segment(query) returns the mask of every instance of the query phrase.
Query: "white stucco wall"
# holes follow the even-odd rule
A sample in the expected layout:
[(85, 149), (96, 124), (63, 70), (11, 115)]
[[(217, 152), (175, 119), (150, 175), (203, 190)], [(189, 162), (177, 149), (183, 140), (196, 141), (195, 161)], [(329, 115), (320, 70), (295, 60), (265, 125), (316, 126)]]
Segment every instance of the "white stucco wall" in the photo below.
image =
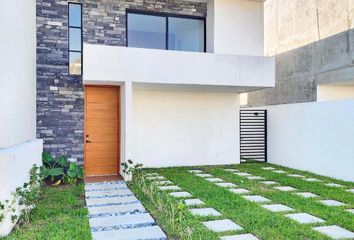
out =
[(133, 48), (84, 44), (84, 84), (105, 84), (108, 82), (115, 82), (124, 81), (158, 84), (169, 84), (193, 86), (203, 86), (234, 88), (233, 92), (239, 88), (253, 90), (268, 87), (273, 87), (275, 80), (275, 62), (273, 58), (254, 56), (246, 56), (223, 54), (200, 53), (192, 52), (171, 51), (151, 49)]
[[(264, 56), (264, 36), (263, 1), (231, 0), (210, 0), (208, 3), (207, 32), (207, 41), (208, 51), (218, 53), (241, 55), (260, 56)], [(213, 7), (215, 11), (211, 11)]]
[(317, 85), (317, 101), (341, 100), (348, 99), (354, 99), (354, 85), (339, 85), (329, 84), (325, 84), (323, 85)]
[(0, 63), (0, 117), (1, 121), (0, 128), (0, 149), (16, 144), (36, 138), (36, 41), (36, 2), (33, 0), (12, 0), (10, 1), (1, 1), (0, 6), (1, 38), (0, 50), (1, 54)]
[(354, 149), (353, 145), (354, 141), (354, 100), (344, 100), (340, 101), (332, 101), (282, 105), (265, 107), (268, 109), (268, 161), (272, 163), (307, 171), (340, 179), (354, 181)]
[[(0, 201), (8, 200), (12, 200), (11, 194), (18, 187), (29, 181), (29, 172), (33, 164), (41, 165), (41, 157), (43, 146), (42, 140), (36, 140), (36, 0), (12, 0), (10, 1), (1, 1), (0, 6), (1, 38), (0, 50), (1, 54), (0, 63), (0, 159)], [(8, 234), (14, 225), (11, 220), (11, 216), (7, 214), (4, 221), (0, 223), (0, 236)]]
[(151, 90), (134, 89), (133, 94), (133, 161), (143, 163), (145, 167), (156, 167), (179, 166), (229, 164), (240, 163), (239, 152), (239, 127), (238, 94), (232, 93), (190, 92)]

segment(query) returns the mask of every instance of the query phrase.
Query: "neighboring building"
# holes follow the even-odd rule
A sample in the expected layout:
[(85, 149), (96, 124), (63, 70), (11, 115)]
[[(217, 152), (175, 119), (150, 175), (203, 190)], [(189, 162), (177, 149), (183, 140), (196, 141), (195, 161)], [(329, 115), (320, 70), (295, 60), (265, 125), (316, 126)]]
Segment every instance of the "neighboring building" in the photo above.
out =
[[(35, 17), (36, 11), (36, 6), (35, 1), (21, 0), (12, 0), (10, 1), (1, 1), (0, 6), (1, 38), (0, 51), (2, 55), (0, 62), (0, 154), (0, 202), (4, 204), (6, 200), (12, 201), (14, 197), (10, 194), (18, 187), (29, 181), (29, 173), (34, 163), (41, 166), (42, 140), (36, 140), (36, 33), (36, 21)], [(4, 220), (0, 222), (0, 236), (8, 234), (14, 225), (11, 218), (12, 213), (6, 213)], [(19, 214), (19, 209), (15, 206), (15, 214)]]
[(264, 3), (265, 21), (265, 56), (275, 56), (276, 62), (276, 81), (275, 88), (248, 93), (248, 106), (258, 106), (306, 102), (345, 99), (354, 99), (354, 1), (350, 0), (305, 1), (293, 0), (284, 1), (280, 0), (269, 0)]
[(191, 0), (145, 1), (139, 0), (95, 1), (91, 0), (70, 2), (59, 0), (37, 0), (37, 137), (44, 139), (44, 150), (56, 155), (62, 154), (85, 165), (86, 175), (98, 175), (117, 174), (120, 163), (129, 159), (149, 167), (213, 164), (239, 163), (239, 121), (238, 117), (239, 93), (274, 86), (274, 58), (263, 57), (263, 1), (231, 0)]

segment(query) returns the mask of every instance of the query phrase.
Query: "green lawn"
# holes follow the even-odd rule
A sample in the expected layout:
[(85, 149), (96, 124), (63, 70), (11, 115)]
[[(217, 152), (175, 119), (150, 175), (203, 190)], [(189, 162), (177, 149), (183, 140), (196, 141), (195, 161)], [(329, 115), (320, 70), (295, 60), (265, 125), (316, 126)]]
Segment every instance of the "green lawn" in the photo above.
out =
[(35, 209), (30, 213), (30, 223), (17, 228), (7, 237), (2, 240), (7, 240), (14, 239), (19, 240), (56, 239), (60, 240), (73, 239), (91, 239), (91, 235), (87, 217), (88, 213), (84, 202), (84, 191), (83, 184), (76, 185), (72, 185), (59, 187), (44, 187), (44, 192), (42, 197), (38, 202)]
[[(237, 233), (251, 233), (261, 239), (280, 239), (293, 240), (313, 239), (324, 240), (329, 238), (313, 230), (312, 227), (326, 225), (337, 225), (348, 230), (354, 231), (353, 214), (344, 210), (354, 207), (354, 194), (345, 190), (349, 188), (354, 188), (354, 183), (341, 181), (309, 173), (267, 164), (255, 163), (246, 163), (241, 165), (225, 166), (203, 166), (192, 169), (201, 169), (205, 172), (229, 182), (237, 184), (241, 188), (246, 188), (253, 194), (261, 195), (269, 199), (274, 203), (280, 203), (295, 209), (295, 212), (305, 212), (323, 219), (327, 223), (315, 224), (300, 224), (286, 217), (284, 213), (273, 213), (261, 207), (259, 203), (254, 203), (246, 200), (240, 195), (234, 194), (225, 189), (207, 181), (188, 172), (191, 168), (184, 167), (159, 169), (151, 169), (147, 171), (159, 173), (186, 191), (192, 194), (194, 198), (198, 198), (206, 203), (206, 207), (212, 207), (221, 213), (222, 217), (213, 218), (218, 219), (228, 218), (245, 229)], [(224, 170), (224, 168), (235, 168), (256, 176), (261, 176), (268, 180), (273, 180), (284, 186), (292, 186), (299, 191), (317, 193), (318, 198), (308, 199), (296, 195), (290, 192), (283, 192), (276, 190), (271, 186), (233, 174)], [(171, 228), (170, 224), (167, 220), (165, 215), (158, 211), (156, 205), (148, 200), (143, 191), (132, 182), (132, 189), (171, 239), (178, 235)], [(192, 232), (192, 239), (216, 239), (224, 234), (215, 234), (205, 228), (200, 222), (210, 218), (199, 218), (187, 213), (185, 217)], [(265, 166), (272, 166), (279, 170), (284, 170), (290, 173), (295, 173), (319, 179), (324, 182), (309, 182), (296, 178), (262, 169)], [(324, 206), (316, 201), (330, 199), (347, 203), (342, 207), (334, 207)], [(325, 186), (324, 183), (337, 183), (346, 186), (346, 188), (340, 188)]]

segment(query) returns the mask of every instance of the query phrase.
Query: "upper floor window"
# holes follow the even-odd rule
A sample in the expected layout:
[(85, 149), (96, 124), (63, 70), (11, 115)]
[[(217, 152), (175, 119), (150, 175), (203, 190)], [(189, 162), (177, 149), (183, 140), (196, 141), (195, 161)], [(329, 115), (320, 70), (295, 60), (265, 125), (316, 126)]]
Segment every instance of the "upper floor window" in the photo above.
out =
[(205, 52), (205, 17), (200, 17), (184, 16), (160, 14), (154, 14), (142, 12), (131, 11), (127, 10), (127, 46), (130, 47), (147, 48), (160, 49), (184, 51)]
[(68, 9), (69, 13), (68, 22), (68, 28), (69, 36), (68, 34), (69, 48), (69, 75), (82, 75), (82, 5), (77, 3), (69, 3)]

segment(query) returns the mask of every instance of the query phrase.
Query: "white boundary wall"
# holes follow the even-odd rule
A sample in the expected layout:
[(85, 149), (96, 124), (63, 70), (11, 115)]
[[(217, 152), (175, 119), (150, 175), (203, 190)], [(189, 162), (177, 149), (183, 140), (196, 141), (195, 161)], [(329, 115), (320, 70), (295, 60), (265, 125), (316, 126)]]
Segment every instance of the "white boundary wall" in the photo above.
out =
[(133, 89), (133, 102), (132, 113), (133, 119), (132, 136), (133, 160), (144, 164), (144, 167), (160, 167), (183, 166), (204, 165), (235, 164), (240, 162), (239, 151), (239, 111), (238, 107), (239, 95), (235, 93), (193, 92), (154, 90), (141, 90)]
[(344, 100), (340, 101), (334, 101), (294, 104), (271, 106), (267, 106), (268, 112), (268, 161), (275, 164), (307, 171), (348, 181), (354, 181), (354, 100)]
[[(41, 165), (42, 141), (36, 139), (36, 0), (12, 0), (10, 1), (1, 1), (0, 6), (1, 38), (0, 51), (2, 55), (0, 62), (0, 157), (0, 201), (8, 200), (12, 200), (11, 193), (24, 183), (29, 181), (29, 172), (33, 164)], [(0, 236), (8, 234), (14, 225), (10, 218), (10, 213), (0, 225)]]

